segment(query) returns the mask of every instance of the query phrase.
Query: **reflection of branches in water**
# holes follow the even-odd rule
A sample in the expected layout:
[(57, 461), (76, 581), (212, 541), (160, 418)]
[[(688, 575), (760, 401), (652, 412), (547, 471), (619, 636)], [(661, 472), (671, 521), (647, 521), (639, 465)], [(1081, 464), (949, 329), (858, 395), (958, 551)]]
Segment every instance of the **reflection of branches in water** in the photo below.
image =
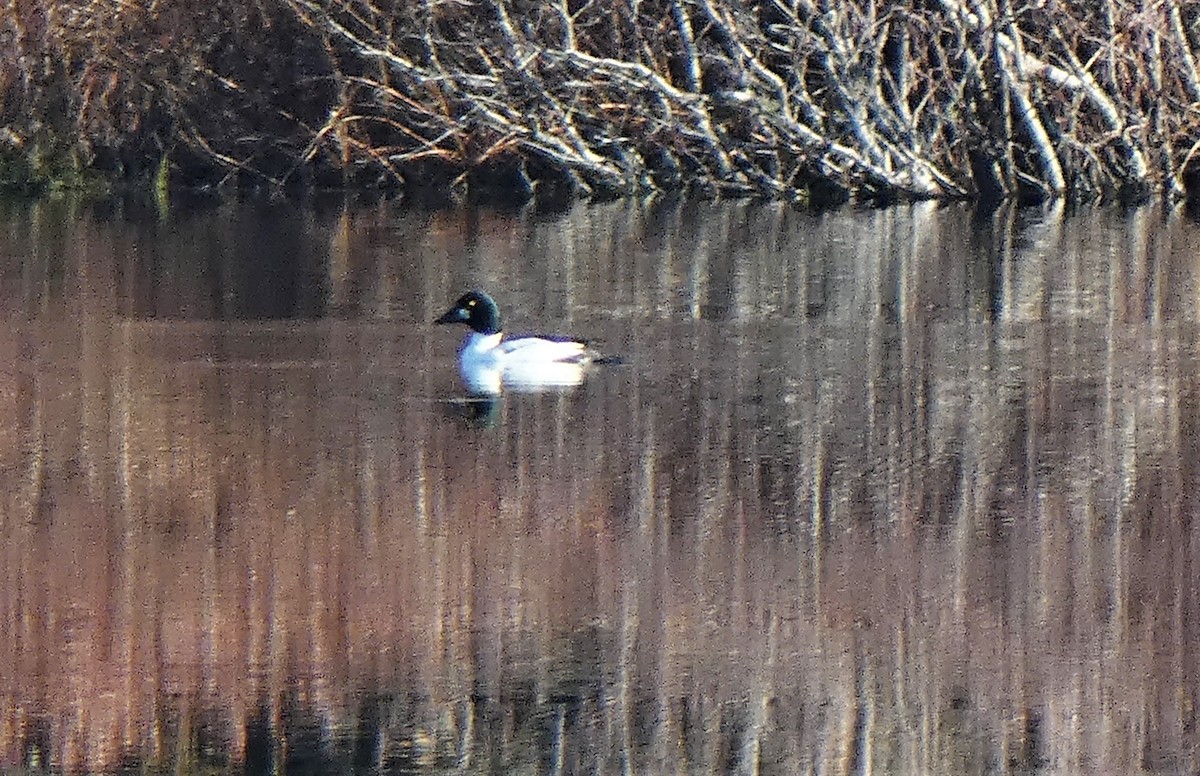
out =
[[(506, 402), (496, 425), (482, 432), (447, 422), (413, 397), (423, 376), (380, 367), (380, 352), (404, 352), (387, 328), (349, 325), (244, 331), (124, 321), (99, 327), (117, 286), (94, 258), (79, 281), (79, 319), (0, 341), (13, 366), (3, 401), (3, 563), (0, 650), (11, 656), (3, 706), (21, 715), (0, 728), (3, 761), (20, 762), (32, 740), (64, 766), (101, 768), (126, 758), (168, 762), (207, 730), (235, 763), (295, 750), (307, 735), (330, 757), (449, 767), (496, 756), (511, 764), (543, 762), (549, 750), (565, 769), (718, 770), (760, 762), (788, 772), (832, 771), (857, 758), (862, 770), (959, 773), (996, 760), (1088, 772), (1097, 761), (1129, 766), (1195, 751), (1182, 677), (1195, 674), (1191, 381), (1195, 363), (1195, 273), (1185, 233), (1102, 214), (1061, 229), (997, 219), (978, 232), (953, 208), (808, 218), (784, 209), (745, 206), (717, 212), (588, 210), (572, 228), (616, 237), (609, 249), (560, 250), (562, 224), (531, 226), (524, 240), (497, 241), (528, 262), (533, 244), (600, 275), (573, 286), (564, 309), (623, 311), (630, 363), (654, 366), (632, 380), (595, 381), (582, 396)], [(671, 261), (629, 262), (627, 247), (646, 234)], [(1001, 246), (984, 272), (970, 265), (981, 241)], [(536, 271), (524, 302), (549, 299)]]

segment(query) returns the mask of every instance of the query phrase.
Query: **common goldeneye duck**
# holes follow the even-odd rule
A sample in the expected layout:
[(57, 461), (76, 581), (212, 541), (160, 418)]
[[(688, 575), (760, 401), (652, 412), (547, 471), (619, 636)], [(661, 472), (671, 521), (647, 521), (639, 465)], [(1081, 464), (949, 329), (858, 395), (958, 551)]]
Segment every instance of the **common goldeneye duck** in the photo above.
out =
[(480, 291), (470, 291), (459, 298), (449, 310), (433, 322), (437, 324), (463, 323), (471, 329), (460, 351), (459, 364), (464, 381), (474, 393), (497, 394), (502, 385), (520, 389), (534, 389), (579, 385), (583, 378), (583, 367), (594, 360), (594, 354), (583, 341), (539, 336), (525, 336), (505, 340), (502, 332), (498, 307), (491, 297)]

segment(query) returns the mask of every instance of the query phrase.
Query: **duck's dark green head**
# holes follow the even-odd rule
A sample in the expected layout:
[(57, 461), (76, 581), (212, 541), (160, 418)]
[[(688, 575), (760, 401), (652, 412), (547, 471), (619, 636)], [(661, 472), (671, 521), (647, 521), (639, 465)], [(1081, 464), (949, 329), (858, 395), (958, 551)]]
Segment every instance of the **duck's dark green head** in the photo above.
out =
[(498, 307), (492, 298), (482, 291), (470, 291), (459, 298), (447, 312), (433, 322), (437, 324), (447, 324), (460, 323), (465, 324), (477, 333), (489, 335), (501, 332)]

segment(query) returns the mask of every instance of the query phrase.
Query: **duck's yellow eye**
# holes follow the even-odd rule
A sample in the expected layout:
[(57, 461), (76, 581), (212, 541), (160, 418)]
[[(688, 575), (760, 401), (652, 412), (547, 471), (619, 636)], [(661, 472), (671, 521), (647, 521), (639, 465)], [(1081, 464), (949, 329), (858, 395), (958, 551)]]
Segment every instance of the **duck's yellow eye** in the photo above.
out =
[(468, 301), (468, 306), (473, 307), (476, 305), (476, 300), (473, 300), (473, 299)]

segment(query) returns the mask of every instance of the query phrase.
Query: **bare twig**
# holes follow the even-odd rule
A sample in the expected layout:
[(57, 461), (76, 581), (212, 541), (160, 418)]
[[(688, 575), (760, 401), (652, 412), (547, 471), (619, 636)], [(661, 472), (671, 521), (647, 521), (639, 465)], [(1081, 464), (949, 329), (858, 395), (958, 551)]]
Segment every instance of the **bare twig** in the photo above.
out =
[(497, 0), (384, 3), (379, 0), (215, 0), (221, 12), (165, 15), (166, 5), (52, 2), (0, 7), (0, 33), (14, 44), (0, 52), (0, 98), (13, 120), (8, 133), (44, 148), (46, 136), (78, 138), (66, 146), (87, 160), (109, 148), (111, 158), (131, 158), (130, 149), (188, 149), (216, 171), (278, 182), (311, 168), (367, 170), (408, 182), (417, 175), (451, 182), (487, 165), (517, 161), (529, 174), (576, 180), (584, 191), (608, 192), (696, 184), (709, 191), (793, 197), (826, 182), (853, 193), (935, 197), (967, 195), (981, 189), (1059, 194), (1182, 189), (1186, 171), (1200, 168), (1194, 145), (1200, 126), (1200, 82), (1195, 37), (1180, 3), (1076, 0), (1029, 4), (998, 0), (936, 0), (932, 5), (870, 0), (830, 3), (811, 0), (623, 0), (618, 3)]

